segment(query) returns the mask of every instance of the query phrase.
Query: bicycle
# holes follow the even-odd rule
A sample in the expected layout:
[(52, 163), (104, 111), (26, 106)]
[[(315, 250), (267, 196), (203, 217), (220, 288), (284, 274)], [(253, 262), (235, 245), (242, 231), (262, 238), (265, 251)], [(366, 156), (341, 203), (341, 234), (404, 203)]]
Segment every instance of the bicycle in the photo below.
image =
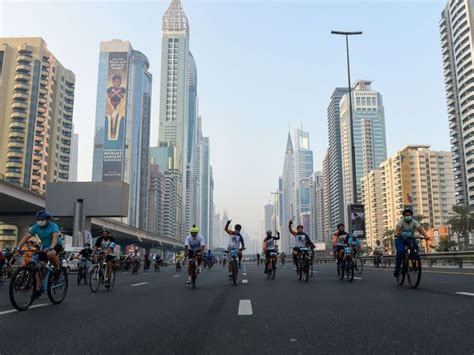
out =
[(132, 274), (134, 275), (138, 274), (138, 272), (140, 268), (140, 261), (139, 261), (135, 259), (132, 262)]
[(304, 279), (305, 282), (308, 282), (309, 278), (310, 270), (310, 264), (311, 252), (310, 248), (300, 248), (300, 250), (297, 261), (297, 274), (298, 280), (300, 280)]
[(353, 249), (352, 254), (352, 259), (354, 263), (355, 269), (355, 270), (358, 274), (362, 274), (363, 270), (364, 263), (362, 259), (360, 258), (357, 250), (355, 249)]
[(374, 257), (374, 266), (377, 268), (379, 268), (381, 264), (383, 268), (386, 268), (387, 264), (386, 260), (385, 259), (384, 255), (380, 254), (376, 254)]
[[(231, 276), (233, 283), (237, 286), (238, 284), (238, 268), (239, 270), (238, 261), (238, 255), (239, 249), (232, 249), (228, 252), (230, 253), (229, 267), (232, 277)], [(240, 249), (241, 252), (245, 249)]]
[(199, 253), (195, 253), (195, 254), (189, 261), (189, 267), (191, 275), (191, 285), (192, 289), (195, 289), (198, 272), (198, 267), (197, 254)]
[(88, 275), (87, 271), (88, 267), (87, 268), (89, 260), (85, 258), (82, 258), (80, 262), (78, 264), (77, 283), (77, 285), (80, 285), (82, 281), (83, 280), (84, 280), (84, 284), (87, 284), (88, 283), (87, 279)]
[(40, 253), (34, 253), (30, 262), (25, 266), (21, 266), (15, 270), (12, 276), (9, 287), (9, 296), (12, 306), (19, 311), (24, 311), (28, 309), (34, 301), (32, 296), (37, 288), (37, 274), (41, 284), (40, 289), (42, 293), (46, 292), (50, 301), (54, 304), (60, 304), (66, 297), (68, 289), (68, 279), (66, 269), (60, 266), (59, 273), (55, 276), (55, 269), (49, 264), (38, 260)]
[(160, 261), (155, 261), (154, 268), (154, 272), (160, 272)]
[(397, 279), (397, 284), (401, 287), (404, 283), (406, 277), (409, 286), (413, 289), (415, 289), (418, 287), (421, 280), (422, 270), (422, 266), (420, 257), (418, 253), (418, 247), (416, 243), (416, 239), (425, 240), (427, 238), (419, 237), (415, 237), (405, 237), (405, 240), (409, 240), (409, 244), (405, 246), (405, 254), (404, 252), (401, 268), (401, 275)]
[(106, 280), (107, 276), (107, 263), (105, 259), (105, 254), (106, 253), (102, 252), (94, 256), (94, 264), (91, 269), (89, 273), (89, 282), (90, 290), (95, 294), (99, 289), (101, 284), (104, 284), (104, 287), (108, 290), (113, 289), (115, 282), (115, 274), (116, 272), (114, 267), (112, 267), (112, 274), (111, 278)]
[(270, 257), (268, 261), (267, 272), (267, 278), (270, 279), (275, 279), (276, 271), (277, 267), (277, 253), (273, 251), (270, 252)]
[(343, 259), (341, 263), (338, 262), (337, 270), (338, 276), (340, 280), (344, 280), (345, 275), (349, 281), (352, 282), (354, 278), (354, 272), (355, 266), (352, 257), (352, 252), (350, 247), (344, 247), (343, 252), (344, 254)]
[(176, 272), (181, 272), (182, 266), (181, 267), (181, 262), (179, 259), (176, 263)]

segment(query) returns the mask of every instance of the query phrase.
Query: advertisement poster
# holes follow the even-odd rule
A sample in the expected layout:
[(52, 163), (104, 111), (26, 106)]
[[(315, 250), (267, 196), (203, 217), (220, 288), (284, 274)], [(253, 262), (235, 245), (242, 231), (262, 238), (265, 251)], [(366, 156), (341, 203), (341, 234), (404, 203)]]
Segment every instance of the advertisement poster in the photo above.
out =
[(404, 207), (411, 207), (413, 204), (413, 196), (411, 180), (411, 171), (409, 158), (404, 154), (408, 155), (408, 153), (402, 152), (399, 156), (401, 171), (401, 178), (403, 198), (403, 203)]
[(357, 238), (365, 238), (365, 216), (364, 205), (360, 204), (353, 204), (349, 206), (350, 224), (350, 228), (349, 230), (352, 235)]
[(103, 174), (102, 181), (122, 181), (124, 157), (125, 133), (126, 103), (128, 75), (127, 52), (109, 52), (108, 72), (106, 90), (104, 138)]

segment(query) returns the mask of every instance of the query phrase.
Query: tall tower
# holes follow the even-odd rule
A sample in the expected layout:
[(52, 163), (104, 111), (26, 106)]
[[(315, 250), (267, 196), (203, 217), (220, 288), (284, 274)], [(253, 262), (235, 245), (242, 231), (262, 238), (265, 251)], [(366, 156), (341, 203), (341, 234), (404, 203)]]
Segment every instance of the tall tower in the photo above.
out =
[(339, 223), (343, 222), (345, 213), (343, 195), (342, 161), (341, 152), (340, 117), (340, 102), (343, 96), (348, 92), (348, 88), (341, 88), (336, 88), (331, 96), (330, 102), (327, 110), (328, 138), (329, 142), (328, 153), (328, 160), (329, 176), (331, 176), (329, 183), (329, 197), (328, 195), (329, 209), (328, 222), (330, 225), (330, 229), (334, 231)]
[[(352, 176), (351, 132), (348, 94), (344, 95), (340, 103), (340, 114), (341, 136), (344, 207), (345, 208), (352, 203), (361, 203), (361, 178), (366, 175), (380, 164), (387, 157), (385, 123), (384, 108), (381, 94), (371, 89), (371, 81), (363, 80), (358, 80), (352, 92), (353, 112), (353, 121), (355, 154), (356, 176)], [(353, 193), (352, 187), (356, 183), (357, 191), (357, 200), (353, 202)], [(346, 225), (348, 225), (347, 215), (345, 215)]]
[(293, 137), (294, 151), (294, 169), (295, 189), (296, 213), (296, 218), (295, 222), (302, 223), (302, 215), (311, 212), (311, 191), (310, 182), (313, 171), (313, 152), (310, 148), (309, 133), (300, 129), (295, 129)]
[(148, 164), (152, 75), (148, 72), (149, 62), (145, 55), (138, 51), (134, 50), (128, 41), (113, 40), (105, 42), (101, 42), (99, 66), (93, 163), (93, 181), (124, 181), (130, 185), (130, 197), (128, 219), (130, 225), (144, 229), (146, 225), (146, 218), (148, 182)]
[(39, 193), (45, 193), (47, 182), (54, 181), (69, 181), (73, 128), (73, 113), (75, 86), (75, 75), (61, 64), (48, 49), (45, 41), (40, 37), (0, 38), (0, 174), (9, 182), (20, 185)]
[(292, 220), (296, 222), (296, 216), (297, 212), (296, 208), (295, 191), (295, 176), (294, 172), (295, 166), (295, 156), (293, 144), (290, 133), (289, 132), (286, 145), (282, 177), (282, 194), (283, 208), (281, 217), (282, 221), (283, 232), (281, 238), (281, 250), (287, 252), (292, 244), (290, 237), (285, 230), (289, 221)]
[(471, 131), (474, 124), (474, 115), (472, 109), (472, 102), (474, 95), (470, 84), (474, 79), (474, 56), (473, 43), (474, 33), (473, 29), (474, 23), (473, 6), (472, 1), (464, 0), (449, 0), (442, 13), (439, 27), (440, 33), (448, 116), (451, 141), (451, 150), (453, 158), (453, 167), (455, 183), (456, 204), (467, 204), (474, 205), (474, 161), (471, 157), (474, 152), (474, 135)]
[[(175, 160), (177, 171), (180, 176), (180, 186), (178, 200), (183, 208), (191, 205), (186, 203), (187, 196), (186, 189), (189, 184), (187, 179), (188, 165), (188, 157), (189, 103), (190, 88), (189, 83), (189, 71), (194, 68), (188, 64), (192, 58), (189, 52), (189, 23), (182, 6), (180, 0), (173, 0), (163, 17), (162, 30), (162, 46), (160, 96), (159, 135), (158, 146), (170, 145), (174, 146), (176, 155)], [(182, 208), (183, 213), (178, 217), (178, 224), (182, 225), (184, 234), (186, 211)]]

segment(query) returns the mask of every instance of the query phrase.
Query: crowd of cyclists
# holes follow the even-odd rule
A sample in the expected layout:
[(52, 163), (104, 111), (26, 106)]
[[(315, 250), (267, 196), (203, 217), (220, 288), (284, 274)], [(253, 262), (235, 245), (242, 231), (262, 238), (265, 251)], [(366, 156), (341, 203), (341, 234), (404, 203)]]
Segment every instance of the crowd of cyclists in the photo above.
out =
[[(25, 267), (33, 262), (43, 266), (48, 264), (52, 271), (53, 281), (59, 278), (62, 266), (61, 258), (64, 253), (64, 242), (60, 235), (59, 228), (48, 211), (43, 210), (36, 213), (36, 223), (30, 227), (28, 231), (13, 250), (0, 251), (0, 280), (12, 276), (14, 263), (21, 255), (21, 266)], [(193, 276), (201, 272), (203, 267), (211, 269), (217, 263), (227, 267), (229, 278), (235, 277), (231, 261), (235, 260), (240, 270), (245, 246), (241, 224), (235, 224), (232, 229), (230, 219), (223, 228), (229, 237), (227, 252), (222, 256), (216, 257), (209, 248), (206, 253), (205, 237), (200, 234), (198, 226), (193, 226), (184, 240), (184, 252), (177, 252), (174, 258), (176, 265), (176, 271), (181, 271), (182, 266), (188, 261), (188, 276), (186, 283), (191, 283)], [(116, 241), (108, 229), (103, 229), (92, 246), (88, 242), (73, 258), (79, 259), (85, 276), (87, 275), (96, 255), (101, 255), (106, 270), (104, 283), (106, 288), (113, 284), (114, 270), (119, 267), (137, 273), (143, 261), (143, 271), (147, 273), (153, 260), (155, 271), (159, 271), (165, 263), (159, 252), (152, 255), (146, 249), (143, 256), (136, 247), (131, 253), (117, 259), (115, 252)], [(413, 211), (407, 207), (403, 212), (403, 218), (397, 223), (395, 245), (396, 250), (394, 276), (399, 280), (405, 254), (408, 247), (417, 254), (418, 246), (414, 236), (417, 231), (424, 239), (429, 239), (427, 234), (420, 224), (413, 218)], [(293, 221), (288, 222), (288, 231), (293, 238), (294, 246), (291, 252), (294, 266), (297, 270), (301, 260), (309, 260), (312, 268), (315, 252), (315, 245), (301, 224), (293, 228)], [(265, 263), (264, 273), (276, 272), (278, 254), (281, 264), (285, 266), (286, 256), (284, 252), (278, 253), (277, 244), (281, 234), (277, 231), (275, 236), (269, 229), (262, 241), (262, 254), (256, 253), (256, 260), (258, 265)], [(344, 263), (346, 248), (350, 248), (355, 255), (360, 255), (363, 249), (361, 240), (346, 232), (345, 225), (340, 223), (332, 237), (333, 255), (338, 268)], [(373, 252), (375, 266), (383, 264), (386, 251), (378, 239)], [(42, 283), (39, 271), (35, 275), (34, 289), (31, 298), (36, 299), (42, 295)], [(197, 269), (192, 269), (195, 264)]]

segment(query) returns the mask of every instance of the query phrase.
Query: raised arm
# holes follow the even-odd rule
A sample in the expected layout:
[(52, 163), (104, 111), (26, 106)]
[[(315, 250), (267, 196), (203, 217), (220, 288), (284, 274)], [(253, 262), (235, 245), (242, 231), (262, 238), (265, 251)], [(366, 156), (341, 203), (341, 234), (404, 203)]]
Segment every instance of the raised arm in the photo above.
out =
[(275, 240), (279, 240), (280, 238), (280, 234), (277, 230), (276, 234), (278, 235), (275, 237), (274, 238)]
[(225, 229), (224, 229), (226, 233), (230, 234), (228, 235), (233, 235), (233, 231), (229, 228), (229, 226), (231, 222), (231, 220), (228, 220), (225, 226)]
[(294, 236), (298, 235), (297, 234), (296, 231), (293, 230), (292, 226), (293, 222), (291, 221), (289, 221), (289, 226), (288, 224), (289, 230), (289, 232)]

